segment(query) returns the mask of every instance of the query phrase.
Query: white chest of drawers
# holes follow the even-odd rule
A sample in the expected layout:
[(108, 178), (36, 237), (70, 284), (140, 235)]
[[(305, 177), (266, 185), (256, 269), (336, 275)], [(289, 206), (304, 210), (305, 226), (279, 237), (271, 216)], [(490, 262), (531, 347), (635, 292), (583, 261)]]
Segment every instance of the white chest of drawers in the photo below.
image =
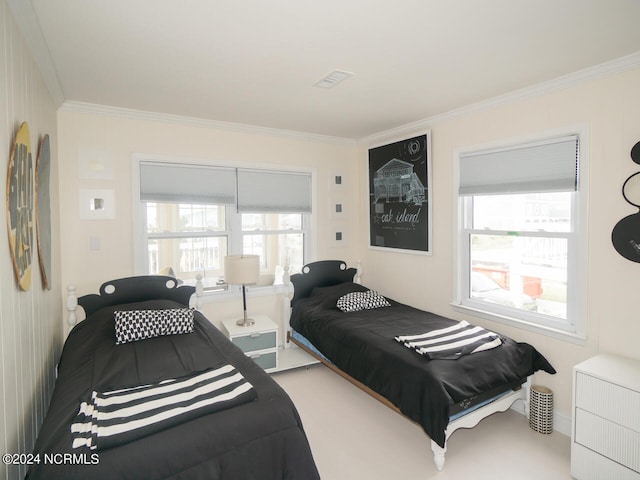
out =
[(573, 420), (571, 452), (571, 475), (578, 480), (640, 480), (640, 361), (611, 355), (599, 355), (575, 366), (573, 372)]

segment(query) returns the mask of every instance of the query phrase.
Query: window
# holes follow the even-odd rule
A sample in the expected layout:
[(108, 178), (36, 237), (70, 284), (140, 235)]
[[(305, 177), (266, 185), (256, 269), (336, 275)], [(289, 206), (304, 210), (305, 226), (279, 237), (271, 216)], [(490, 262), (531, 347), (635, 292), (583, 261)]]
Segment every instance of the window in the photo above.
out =
[(284, 271), (281, 266), (290, 266), (290, 272), (301, 272), (304, 261), (304, 240), (303, 215), (299, 214), (242, 214), (243, 253), (259, 255), (261, 260), (261, 270), (273, 274), (272, 284), (282, 284)]
[(472, 152), (460, 155), (458, 258), (458, 305), (500, 321), (577, 336), (584, 336), (584, 319), (582, 287), (584, 274), (581, 258), (582, 251), (579, 240), (586, 228), (580, 216), (579, 161), (579, 137), (573, 135), (498, 149)]
[(306, 173), (240, 169), (145, 161), (137, 161), (140, 178), (139, 201), (135, 202), (134, 210), (141, 219), (137, 223), (143, 227), (136, 232), (136, 270), (151, 274), (171, 274), (189, 284), (195, 284), (197, 275), (201, 275), (206, 290), (226, 290), (227, 286), (224, 279), (224, 256), (231, 254), (243, 253), (260, 255), (261, 263), (260, 285), (282, 284), (284, 267), (290, 267), (290, 272), (301, 271), (307, 252), (309, 219), (311, 211), (311, 175)]
[(224, 288), (224, 257), (227, 253), (230, 234), (226, 227), (226, 205), (216, 205), (176, 203), (144, 202), (146, 206), (146, 218), (147, 274), (170, 274), (190, 284), (195, 284), (197, 275), (201, 273), (206, 289)]

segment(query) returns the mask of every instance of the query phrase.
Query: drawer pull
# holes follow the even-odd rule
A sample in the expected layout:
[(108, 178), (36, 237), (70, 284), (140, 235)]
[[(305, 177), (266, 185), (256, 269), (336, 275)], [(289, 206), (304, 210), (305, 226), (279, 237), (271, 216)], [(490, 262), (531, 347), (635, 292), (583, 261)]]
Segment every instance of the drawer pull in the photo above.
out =
[(261, 334), (259, 333), (254, 333), (250, 334), (251, 339), (252, 338), (256, 338), (260, 337)]

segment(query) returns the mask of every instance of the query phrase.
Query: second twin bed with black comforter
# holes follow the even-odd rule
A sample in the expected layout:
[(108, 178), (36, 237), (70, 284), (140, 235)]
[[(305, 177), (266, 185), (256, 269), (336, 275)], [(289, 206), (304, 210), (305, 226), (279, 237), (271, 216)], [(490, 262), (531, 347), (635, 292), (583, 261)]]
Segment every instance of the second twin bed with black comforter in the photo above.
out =
[[(486, 330), (408, 306), (376, 294), (360, 284), (352, 282), (356, 270), (339, 261), (324, 261), (306, 265), (302, 273), (290, 277), (295, 288), (290, 323), (293, 341), (320, 357), (322, 361), (351, 379), (365, 390), (374, 393), (401, 413), (419, 424), (437, 446), (432, 445), (437, 468), (443, 468), (447, 435), (462, 422), (462, 416), (482, 407), (491, 412), (489, 403), (512, 394), (512, 399), (501, 410), (507, 409), (516, 398), (527, 401), (527, 391), (521, 387), (534, 372), (542, 370), (552, 374), (556, 371), (545, 358), (532, 346)], [(449, 339), (444, 342), (440, 341), (443, 336)]]

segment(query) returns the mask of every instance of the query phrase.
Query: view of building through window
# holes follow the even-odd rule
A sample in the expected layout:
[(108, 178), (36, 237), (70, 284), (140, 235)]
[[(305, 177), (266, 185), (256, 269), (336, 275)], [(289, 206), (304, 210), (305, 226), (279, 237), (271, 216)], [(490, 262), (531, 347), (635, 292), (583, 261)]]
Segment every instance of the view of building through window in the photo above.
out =
[(470, 265), (470, 297), (475, 300), (534, 312), (561, 320), (567, 320), (567, 284), (569, 236), (572, 228), (571, 214), (572, 192), (546, 192), (542, 193), (503, 195), (476, 195), (468, 198), (466, 202), (468, 225)]

